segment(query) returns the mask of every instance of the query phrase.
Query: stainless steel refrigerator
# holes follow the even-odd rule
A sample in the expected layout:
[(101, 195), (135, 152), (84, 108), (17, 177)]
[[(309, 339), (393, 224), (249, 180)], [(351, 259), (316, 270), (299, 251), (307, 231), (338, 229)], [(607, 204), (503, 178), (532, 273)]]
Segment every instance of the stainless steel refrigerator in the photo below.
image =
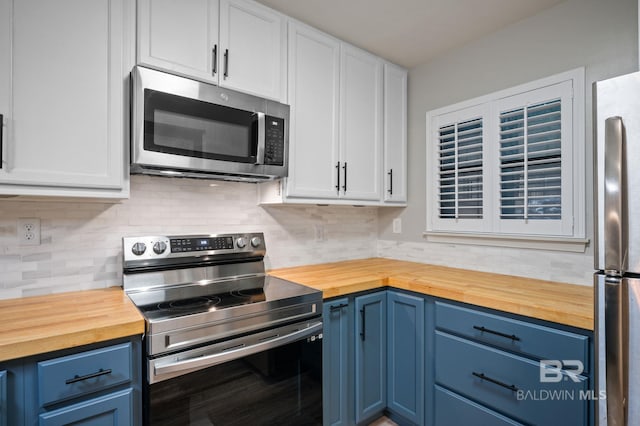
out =
[(600, 426), (640, 425), (640, 72), (595, 83), (594, 92), (596, 143), (595, 203), (596, 209), (595, 295), (597, 386), (599, 393), (606, 392), (606, 399), (598, 399), (596, 417)]

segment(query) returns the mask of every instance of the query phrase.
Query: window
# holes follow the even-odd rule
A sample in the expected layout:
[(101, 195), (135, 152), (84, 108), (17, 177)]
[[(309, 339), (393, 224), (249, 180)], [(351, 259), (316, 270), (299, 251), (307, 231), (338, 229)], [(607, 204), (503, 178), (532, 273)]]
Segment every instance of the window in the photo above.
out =
[(490, 236), (569, 238), (584, 238), (584, 69), (579, 69), (427, 113), (427, 235), (440, 233)]

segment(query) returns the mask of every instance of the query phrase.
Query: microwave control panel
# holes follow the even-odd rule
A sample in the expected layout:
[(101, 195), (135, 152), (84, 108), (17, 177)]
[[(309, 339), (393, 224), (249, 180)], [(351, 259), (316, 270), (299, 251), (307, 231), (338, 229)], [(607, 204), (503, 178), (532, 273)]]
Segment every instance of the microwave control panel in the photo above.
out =
[(284, 119), (270, 116), (265, 116), (265, 153), (264, 164), (269, 165), (284, 166), (284, 126)]

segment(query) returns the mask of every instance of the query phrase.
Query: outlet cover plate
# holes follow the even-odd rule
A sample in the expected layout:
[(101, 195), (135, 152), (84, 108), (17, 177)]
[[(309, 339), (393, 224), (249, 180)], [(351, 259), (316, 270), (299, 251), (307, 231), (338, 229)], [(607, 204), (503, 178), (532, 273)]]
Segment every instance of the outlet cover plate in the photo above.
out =
[(41, 237), (40, 218), (20, 218), (17, 222), (17, 231), (19, 244), (22, 246), (35, 246), (40, 245), (41, 241)]

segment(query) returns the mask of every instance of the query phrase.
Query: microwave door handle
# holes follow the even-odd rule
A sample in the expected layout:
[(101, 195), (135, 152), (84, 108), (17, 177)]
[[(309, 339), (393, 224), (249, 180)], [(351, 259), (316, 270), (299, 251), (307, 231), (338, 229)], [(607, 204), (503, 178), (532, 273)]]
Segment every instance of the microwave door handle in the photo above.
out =
[(264, 155), (265, 157), (265, 114), (261, 112), (257, 112), (258, 122), (258, 131), (257, 138), (258, 136), (257, 147), (256, 158), (255, 165), (264, 164), (265, 160)]
[(624, 236), (623, 179), (623, 146), (624, 130), (621, 116), (606, 118), (605, 125), (604, 192), (604, 229), (605, 273), (612, 275), (620, 275), (624, 270), (624, 255), (626, 247)]

